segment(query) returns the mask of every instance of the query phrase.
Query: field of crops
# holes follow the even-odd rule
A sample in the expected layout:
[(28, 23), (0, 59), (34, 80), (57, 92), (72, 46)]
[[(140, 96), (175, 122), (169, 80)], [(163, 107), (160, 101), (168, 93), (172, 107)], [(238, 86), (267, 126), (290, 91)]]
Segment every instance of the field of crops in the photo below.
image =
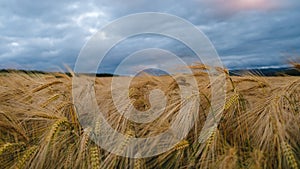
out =
[[(211, 102), (210, 82), (205, 72), (195, 73), (194, 77), (197, 81), (200, 103), (196, 104), (198, 110), (195, 122), (187, 137), (165, 153), (151, 157), (143, 158), (129, 158), (115, 155), (100, 147), (90, 139), (90, 135), (102, 135), (97, 130), (97, 126), (101, 121), (95, 123), (95, 128), (90, 128), (83, 129), (78, 119), (77, 110), (73, 103), (72, 88), (72, 77), (61, 73), (41, 74), (31, 74), (19, 72), (0, 73), (0, 168), (45, 168), (49, 169), (68, 168), (131, 168), (136, 169), (145, 168), (222, 168), (226, 169), (235, 168), (247, 168), (252, 169), (267, 168), (298, 169), (300, 164), (300, 78), (291, 76), (273, 77), (263, 77), (252, 74), (241, 76), (226, 76), (227, 87), (226, 92), (226, 98), (222, 116), (218, 125), (210, 134), (208, 139), (203, 143), (199, 142), (198, 137), (210, 110)], [(179, 94), (180, 90), (176, 81), (170, 76), (156, 76), (146, 75), (133, 78), (128, 93), (133, 107), (124, 109), (130, 112), (134, 108), (140, 111), (147, 111), (151, 106), (148, 97), (152, 89), (159, 89), (165, 93), (167, 106), (165, 110), (159, 118), (150, 123), (139, 124), (129, 120), (117, 112), (111, 97), (111, 77), (96, 78), (94, 85), (98, 105), (113, 128), (128, 138), (137, 137), (150, 137), (166, 131), (170, 126), (173, 120), (178, 114), (182, 101)], [(184, 82), (192, 75), (179, 75), (178, 79)], [(117, 148), (121, 151), (129, 141), (125, 139)], [(126, 80), (128, 77), (116, 77)], [(154, 147), (161, 143), (154, 143)]]

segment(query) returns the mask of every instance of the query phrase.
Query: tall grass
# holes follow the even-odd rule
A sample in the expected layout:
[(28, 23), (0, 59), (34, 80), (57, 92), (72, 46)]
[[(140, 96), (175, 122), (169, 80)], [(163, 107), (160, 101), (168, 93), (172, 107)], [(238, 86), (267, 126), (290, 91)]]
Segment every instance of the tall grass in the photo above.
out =
[[(28, 74), (16, 72), (0, 76), (0, 168), (122, 168), (134, 169), (159, 168), (247, 168), (251, 169), (258, 168), (299, 168), (300, 162), (300, 81), (299, 77), (262, 77), (254, 74), (237, 77), (230, 76), (226, 70), (221, 70), (227, 74), (227, 95), (220, 123), (212, 130), (208, 139), (202, 143), (198, 142), (198, 137), (210, 110), (211, 104), (210, 84), (207, 72), (209, 67), (202, 65), (194, 65), (189, 68), (194, 69), (195, 77), (198, 83), (200, 104), (194, 125), (187, 137), (165, 153), (153, 157), (143, 158), (130, 158), (118, 156), (107, 151), (96, 144), (90, 139), (90, 135), (108, 134), (98, 132), (102, 123), (100, 119), (95, 119), (95, 128), (82, 128), (78, 120), (76, 109), (72, 102), (72, 78), (63, 74)], [(179, 86), (173, 78), (167, 76), (157, 77), (147, 75), (134, 78), (128, 94), (135, 108), (141, 111), (146, 111), (151, 107), (148, 97), (151, 90), (158, 89), (164, 91), (167, 99), (167, 107), (159, 118), (150, 123), (141, 124), (133, 122), (120, 115), (113, 103), (111, 96), (110, 78), (97, 78), (95, 84), (97, 101), (107, 120), (116, 130), (129, 138), (134, 137), (147, 137), (156, 135), (165, 131), (171, 126), (172, 121), (178, 114), (179, 109), (182, 105)], [(117, 148), (121, 153), (128, 144), (128, 140), (124, 140)], [(185, 79), (194, 77), (190, 75), (180, 75), (176, 80), (185, 83)], [(133, 107), (125, 104), (125, 111), (132, 111)], [(161, 142), (152, 145), (163, 147), (165, 143)], [(293, 64), (298, 68), (298, 64)]]

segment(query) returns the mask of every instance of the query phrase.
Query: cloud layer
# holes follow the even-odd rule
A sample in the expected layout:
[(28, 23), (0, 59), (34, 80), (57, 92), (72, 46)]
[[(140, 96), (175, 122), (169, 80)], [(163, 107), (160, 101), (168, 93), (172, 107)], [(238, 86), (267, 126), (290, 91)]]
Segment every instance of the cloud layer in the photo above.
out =
[[(46, 1), (22, 0), (0, 1), (0, 68), (13, 68), (47, 70), (56, 71), (63, 68), (63, 64), (73, 66), (82, 47), (95, 32), (108, 23), (122, 16), (139, 12), (160, 12), (172, 14), (183, 18), (194, 24), (205, 33), (215, 46), (225, 66), (232, 68), (263, 67), (268, 66), (284, 66), (291, 58), (299, 56), (300, 50), (300, 24), (299, 20), (300, 14), (300, 2), (293, 0), (284, 1), (274, 0), (225, 0), (191, 0), (187, 1), (155, 0), (151, 1), (139, 0), (110, 1), (106, 0), (73, 1), (61, 0)], [(170, 38), (156, 36), (144, 35), (145, 36), (132, 37), (120, 43), (109, 52), (100, 69), (101, 72), (112, 72), (121, 61), (125, 57), (136, 51), (148, 48), (160, 48), (168, 50), (181, 57), (187, 62), (191, 63), (196, 60), (194, 54), (189, 48)], [(132, 23), (138, 26), (142, 23)]]

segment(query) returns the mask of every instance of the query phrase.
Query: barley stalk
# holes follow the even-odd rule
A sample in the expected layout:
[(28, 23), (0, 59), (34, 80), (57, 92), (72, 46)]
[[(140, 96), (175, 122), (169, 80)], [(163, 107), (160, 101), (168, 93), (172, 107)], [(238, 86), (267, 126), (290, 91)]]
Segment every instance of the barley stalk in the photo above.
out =
[(134, 132), (131, 128), (127, 130), (125, 134), (125, 138), (126, 137), (119, 147), (118, 146), (117, 153), (118, 154), (122, 154), (126, 147), (128, 145), (131, 138), (134, 137)]
[(142, 167), (141, 160), (139, 159), (134, 159), (134, 169), (141, 169), (142, 168), (141, 165)]
[(90, 153), (90, 158), (92, 166), (93, 169), (99, 169), (100, 167), (100, 156), (99, 151), (97, 146), (92, 146), (89, 151)]
[(81, 166), (79, 165), (83, 163), (82, 162), (86, 157), (86, 153), (88, 149), (87, 148), (89, 143), (91, 131), (91, 128), (87, 128), (85, 129), (84, 129), (79, 146), (80, 146), (79, 149), (78, 156), (75, 163), (75, 168)]
[(134, 169), (143, 169), (145, 165), (145, 160), (142, 158), (135, 158), (134, 161)]
[(97, 118), (99, 119), (95, 122), (94, 134), (95, 132), (96, 137), (100, 136), (100, 131), (101, 127), (100, 129), (101, 125), (101, 118)]
[(230, 99), (226, 102), (224, 106), (224, 110), (228, 110), (234, 103), (238, 102), (238, 101), (240, 97), (238, 94), (234, 94), (234, 95), (230, 97)]
[(283, 142), (282, 145), (283, 152), (289, 165), (292, 169), (298, 169), (298, 165), (296, 161), (296, 159), (290, 145), (286, 142)]
[(53, 85), (63, 83), (60, 81), (55, 81), (45, 84), (42, 85), (32, 90), (32, 93), (35, 93), (44, 89), (48, 87)]
[(206, 143), (206, 148), (210, 147), (212, 144), (214, 140), (216, 135), (216, 130), (218, 129), (213, 129), (215, 130), (211, 131), (211, 133)]
[(64, 103), (58, 104), (58, 107), (57, 105), (56, 110), (60, 110), (65, 107), (71, 104), (72, 103), (66, 102), (62, 102)]
[(189, 142), (187, 140), (183, 140), (179, 142), (173, 149), (178, 151), (179, 150), (187, 148), (189, 146)]
[[(226, 80), (228, 84), (226, 92), (228, 96), (221, 108), (225, 111), (233, 111), (217, 123), (213, 123), (204, 128), (205, 121), (213, 120), (208, 115), (211, 110), (213, 96), (210, 92), (212, 85), (220, 82), (218, 77), (212, 82), (205, 76), (195, 76), (198, 86), (199, 92), (205, 100), (196, 101), (198, 93), (181, 98), (179, 90), (181, 85), (185, 85), (189, 78), (195, 77), (191, 75), (178, 74), (173, 77), (162, 76), (156, 77), (150, 75), (135, 78), (131, 83), (128, 94), (131, 100), (129, 105), (123, 105), (124, 111), (118, 113), (111, 98), (110, 78), (96, 78), (95, 84), (103, 85), (99, 88), (95, 88), (95, 92), (99, 93), (97, 100), (105, 112), (105, 116), (115, 130), (124, 132), (124, 140), (117, 140), (111, 144), (118, 143), (116, 154), (102, 150), (90, 140), (90, 132), (101, 138), (103, 134), (109, 135), (110, 133), (101, 133), (102, 121), (97, 118), (93, 119), (88, 116), (83, 116), (94, 121), (94, 128), (82, 130), (76, 112), (77, 104), (72, 104), (72, 78), (63, 74), (29, 75), (22, 73), (8, 74), (4, 76), (0, 73), (0, 168), (102, 168), (131, 168), (135, 169), (148, 168), (218, 168), (299, 168), (298, 152), (299, 148), (299, 105), (300, 80), (296, 77), (270, 77), (262, 78), (256, 75), (248, 75), (244, 77), (230, 76), (226, 70), (216, 69), (226, 73)], [(195, 116), (195, 124), (185, 140), (179, 142), (170, 150), (154, 157), (141, 158), (137, 155), (133, 158), (122, 157), (117, 155), (124, 155), (124, 151), (130, 150), (131, 156), (140, 148), (132, 149), (129, 146), (133, 137), (147, 137), (166, 131), (178, 114), (178, 110), (193, 100), (192, 107), (201, 107)], [(135, 106), (146, 110), (148, 103), (147, 97), (151, 90), (160, 88), (165, 93), (167, 100), (167, 106), (160, 118), (148, 124), (132, 123), (122, 116), (127, 113)], [(169, 146), (167, 138), (150, 144), (149, 149), (153, 148), (153, 152), (161, 148), (158, 146)], [(201, 69), (201, 66), (191, 66), (192, 72), (196, 74), (196, 69)], [(200, 73), (206, 74), (204, 64)], [(122, 90), (122, 83), (120, 88), (113, 90)], [(51, 89), (55, 86), (55, 91)], [(194, 140), (199, 137), (198, 141)], [(22, 143), (23, 139), (26, 144)]]
[(47, 98), (47, 102), (46, 100), (45, 102), (41, 104), (41, 107), (45, 108), (47, 106), (52, 102), (58, 99), (60, 96), (59, 94), (56, 94), (52, 96), (48, 99)]
[(36, 151), (38, 147), (36, 146), (32, 146), (34, 147), (31, 147), (27, 150), (25, 152), (21, 159), (19, 159), (17, 163), (15, 168), (17, 169), (21, 169), (25, 167), (23, 166), (26, 166), (27, 161), (29, 161), (32, 156)]
[(6, 143), (0, 147), (0, 156), (5, 152), (9, 151), (10, 153), (15, 151), (14, 147), (22, 147), (26, 144), (22, 142), (19, 143)]
[(63, 118), (64, 119), (60, 119), (55, 122), (52, 126), (50, 131), (46, 139), (48, 142), (49, 142), (54, 139), (54, 137), (58, 130), (61, 125), (66, 124), (68, 123), (67, 119)]
[(300, 70), (300, 63), (293, 62), (291, 63), (294, 67), (295, 68), (299, 70)]
[(65, 168), (70, 168), (70, 167), (72, 163), (72, 159), (73, 153), (72, 155), (73, 152), (74, 144), (70, 144), (67, 151), (67, 158), (65, 164)]

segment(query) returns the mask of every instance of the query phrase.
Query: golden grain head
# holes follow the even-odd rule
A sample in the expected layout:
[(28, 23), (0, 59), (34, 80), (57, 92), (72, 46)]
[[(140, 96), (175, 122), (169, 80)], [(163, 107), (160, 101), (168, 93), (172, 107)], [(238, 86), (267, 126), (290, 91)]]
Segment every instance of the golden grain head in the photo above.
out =
[(25, 167), (23, 166), (26, 166), (26, 163), (31, 160), (29, 159), (32, 158), (32, 154), (33, 156), (35, 152), (36, 152), (38, 148), (37, 146), (33, 146), (31, 147), (25, 151), (21, 158), (20, 158), (16, 164), (15, 168), (17, 169), (21, 169)]
[[(218, 79), (211, 83), (207, 77), (207, 70), (212, 68), (199, 63), (189, 67), (197, 76), (178, 74), (173, 77), (145, 75), (134, 78), (129, 89), (130, 104), (124, 103), (125, 112), (131, 112), (133, 106), (142, 112), (156, 105), (150, 105), (148, 96), (152, 89), (159, 89), (163, 91), (167, 99), (167, 104), (164, 112), (153, 122), (139, 124), (122, 116), (123, 112), (118, 112), (112, 99), (111, 86), (112, 78), (97, 78), (95, 85), (96, 99), (103, 114), (108, 123), (125, 137), (115, 148), (118, 154), (124, 154), (124, 150), (131, 150), (134, 155), (141, 149), (140, 145), (132, 149), (127, 148), (131, 143), (131, 139), (155, 137), (165, 132), (173, 132), (168, 130), (175, 120), (182, 122), (188, 117), (193, 119), (194, 123), (186, 136), (167, 152), (146, 158), (133, 158), (118, 156), (95, 144), (91, 136), (100, 137), (110, 135), (101, 129), (105, 121), (90, 116), (90, 112), (84, 112), (79, 118), (92, 119), (94, 126), (85, 129), (80, 125), (77, 113), (80, 108), (78, 104), (73, 104), (72, 87), (72, 78), (76, 75), (68, 76), (64, 74), (40, 74), (12, 73), (0, 74), (0, 168), (96, 168), (132, 168), (136, 169), (173, 168), (234, 168), (238, 169), (247, 168), (299, 168), (300, 141), (299, 136), (300, 132), (299, 101), (300, 82), (299, 77), (262, 77), (252, 73), (241, 76), (230, 76), (229, 71), (216, 67), (217, 71), (226, 73), (227, 92), (228, 96), (225, 101), (225, 105), (217, 105), (220, 111), (223, 107), (224, 114), (220, 114), (220, 123), (210, 123), (214, 120), (209, 114), (212, 108), (212, 84), (219, 83)], [(188, 78), (196, 78), (201, 96), (192, 95), (181, 99), (179, 84), (186, 84)], [(169, 147), (169, 141), (167, 137), (164, 141), (147, 143), (148, 148), (154, 151)], [(189, 111), (179, 117), (179, 110), (189, 105), (198, 108), (196, 113), (191, 118)], [(207, 130), (204, 140), (200, 140), (200, 133)], [(299, 64), (294, 64), (295, 68), (299, 69)], [(206, 121), (209, 125), (204, 128)], [(162, 98), (155, 98), (158, 102)], [(123, 90), (122, 86), (117, 90)], [(95, 107), (90, 107), (92, 111)], [(109, 140), (113, 146), (113, 141)]]
[(294, 169), (298, 169), (298, 166), (297, 161), (292, 150), (290, 145), (287, 142), (283, 142), (282, 145), (283, 152), (286, 159), (290, 167), (290, 168)]
[(89, 153), (92, 167), (94, 169), (99, 169), (100, 167), (100, 156), (99, 151), (97, 146), (94, 146), (90, 147)]

